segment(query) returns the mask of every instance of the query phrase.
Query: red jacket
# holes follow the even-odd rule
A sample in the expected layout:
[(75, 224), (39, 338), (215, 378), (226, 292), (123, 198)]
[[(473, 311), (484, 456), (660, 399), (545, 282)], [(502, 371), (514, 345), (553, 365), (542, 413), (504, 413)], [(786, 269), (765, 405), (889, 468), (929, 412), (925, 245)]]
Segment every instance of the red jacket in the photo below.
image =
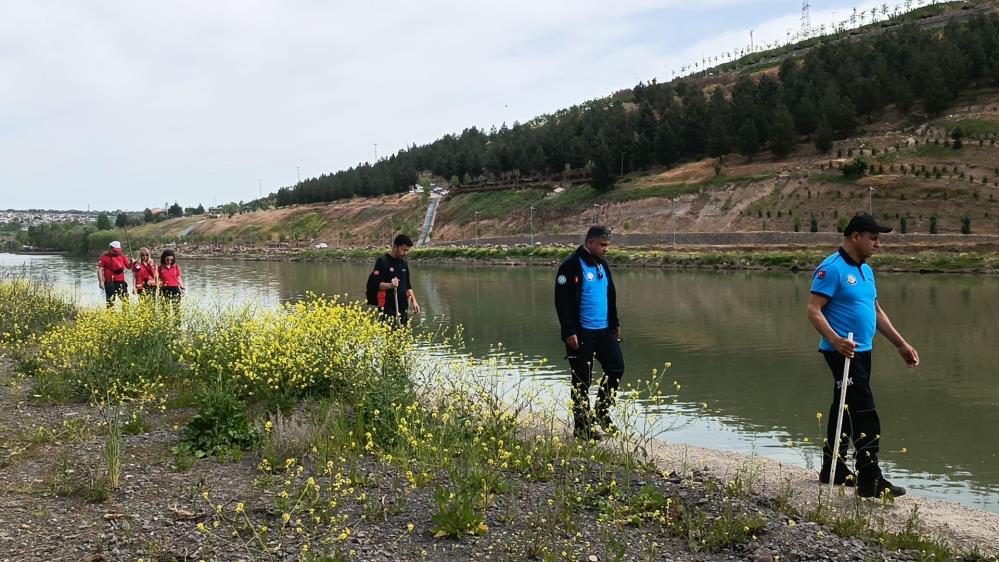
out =
[(103, 269), (105, 282), (123, 282), (126, 280), (125, 275), (125, 271), (131, 268), (131, 262), (127, 256), (121, 253), (109, 251), (101, 255), (98, 266)]
[(151, 286), (154, 282), (156, 275), (156, 265), (152, 262), (144, 263), (140, 262), (135, 262), (133, 265), (135, 287), (144, 287), (147, 283)]
[(179, 265), (174, 265), (170, 267), (160, 265), (158, 268), (160, 280), (163, 287), (179, 287), (180, 283), (181, 271)]

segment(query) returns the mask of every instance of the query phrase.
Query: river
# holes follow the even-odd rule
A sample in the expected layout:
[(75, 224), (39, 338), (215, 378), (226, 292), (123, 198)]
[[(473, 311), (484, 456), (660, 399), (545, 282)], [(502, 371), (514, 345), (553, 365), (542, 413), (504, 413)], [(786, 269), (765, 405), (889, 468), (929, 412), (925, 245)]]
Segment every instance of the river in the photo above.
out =
[[(680, 425), (661, 437), (672, 441), (755, 454), (803, 466), (819, 462), (815, 445), (787, 446), (787, 440), (821, 442), (822, 432), (815, 413), (828, 411), (832, 377), (816, 349), (818, 338), (804, 317), (810, 279), (807, 273), (733, 272), (620, 269), (615, 272), (628, 378), (642, 377), (670, 361), (668, 379), (682, 384), (678, 406), (668, 414), (669, 425)], [(999, 514), (999, 277), (884, 274), (879, 276), (879, 300), (901, 332), (920, 352), (922, 365), (908, 370), (886, 340), (876, 339), (873, 365), (875, 394), (883, 426), (882, 455), (885, 474), (917, 495), (960, 502)], [(424, 328), (437, 324), (463, 325), (466, 345), (473, 354), (504, 353), (533, 368), (519, 370), (544, 379), (568, 380), (553, 307), (553, 269), (542, 267), (478, 267), (413, 264), (413, 284), (425, 312)], [(314, 292), (362, 298), (368, 268), (365, 264), (229, 261), (181, 261), (190, 297), (228, 302), (244, 300), (271, 306)], [(50, 281), (84, 303), (100, 303), (94, 259), (0, 254), (0, 272), (13, 271)]]

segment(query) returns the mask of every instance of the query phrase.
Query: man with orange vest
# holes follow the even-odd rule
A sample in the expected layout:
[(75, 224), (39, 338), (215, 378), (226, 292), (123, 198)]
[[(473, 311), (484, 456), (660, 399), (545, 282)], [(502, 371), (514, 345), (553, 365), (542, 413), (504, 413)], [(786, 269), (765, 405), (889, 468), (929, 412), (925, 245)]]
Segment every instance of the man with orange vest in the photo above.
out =
[(99, 286), (105, 293), (108, 308), (112, 307), (115, 296), (127, 303), (128, 297), (128, 286), (124, 272), (132, 267), (131, 260), (122, 252), (121, 243), (117, 240), (110, 243), (110, 247), (108, 251), (101, 255), (98, 265), (98, 274)]
[(405, 259), (413, 245), (411, 237), (400, 233), (394, 240), (391, 251), (378, 258), (369, 277), (367, 289), (368, 293), (368, 302), (378, 307), (386, 318), (390, 318), (402, 325), (406, 325), (408, 321), (408, 311), (411, 307), (414, 314), (419, 314), (421, 310), (411, 285), (408, 263)]

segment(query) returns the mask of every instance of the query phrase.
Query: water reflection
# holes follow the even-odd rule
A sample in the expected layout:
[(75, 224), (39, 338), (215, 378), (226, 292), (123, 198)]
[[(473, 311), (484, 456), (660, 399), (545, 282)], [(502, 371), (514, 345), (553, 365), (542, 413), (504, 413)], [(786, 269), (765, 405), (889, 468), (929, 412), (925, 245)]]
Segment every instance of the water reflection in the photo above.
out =
[[(668, 361), (674, 364), (667, 376), (683, 385), (678, 406), (652, 422), (665, 424), (671, 415), (681, 422), (664, 436), (671, 440), (758, 454), (800, 465), (818, 457), (815, 450), (788, 449), (786, 440), (821, 439), (822, 432), (814, 413), (828, 410), (829, 374), (816, 349), (818, 338), (803, 316), (810, 282), (807, 274), (744, 272), (699, 272), (619, 269), (616, 273), (624, 349), (628, 370), (626, 380), (641, 377)], [(880, 301), (902, 332), (919, 349), (923, 363), (918, 370), (908, 370), (884, 338), (877, 340), (873, 366), (875, 393), (884, 427), (885, 464), (889, 472), (918, 494), (955, 500), (999, 513), (999, 441), (993, 429), (999, 425), (999, 279), (992, 277), (896, 275), (879, 275)], [(468, 350), (478, 356), (517, 354), (515, 379), (522, 375), (553, 384), (553, 393), (564, 390), (567, 378), (553, 305), (553, 269), (432, 266), (413, 267), (414, 288), (427, 313), (424, 326), (463, 324)], [(316, 292), (361, 299), (368, 268), (366, 264), (199, 261), (181, 261), (191, 297), (272, 306)], [(44, 277), (87, 304), (102, 302), (96, 279), (96, 260), (0, 255), (0, 271), (18, 270), (34, 277)]]

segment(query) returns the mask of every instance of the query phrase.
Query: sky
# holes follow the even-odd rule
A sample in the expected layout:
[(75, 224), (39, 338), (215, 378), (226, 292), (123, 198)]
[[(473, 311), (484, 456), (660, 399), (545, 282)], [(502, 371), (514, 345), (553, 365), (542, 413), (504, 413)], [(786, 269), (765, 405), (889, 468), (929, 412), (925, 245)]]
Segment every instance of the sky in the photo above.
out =
[[(95, 0), (76, 2), (0, 0), (0, 208), (136, 210), (177, 202), (186, 207), (253, 199), (303, 179), (346, 168), (474, 125), (483, 128), (532, 118), (656, 78), (693, 62), (748, 45), (750, 28), (757, 44), (779, 40), (800, 27), (800, 2), (765, 0), (554, 0), (361, 2), (237, 0), (149, 2)], [(811, 2), (813, 26), (880, 3)]]

